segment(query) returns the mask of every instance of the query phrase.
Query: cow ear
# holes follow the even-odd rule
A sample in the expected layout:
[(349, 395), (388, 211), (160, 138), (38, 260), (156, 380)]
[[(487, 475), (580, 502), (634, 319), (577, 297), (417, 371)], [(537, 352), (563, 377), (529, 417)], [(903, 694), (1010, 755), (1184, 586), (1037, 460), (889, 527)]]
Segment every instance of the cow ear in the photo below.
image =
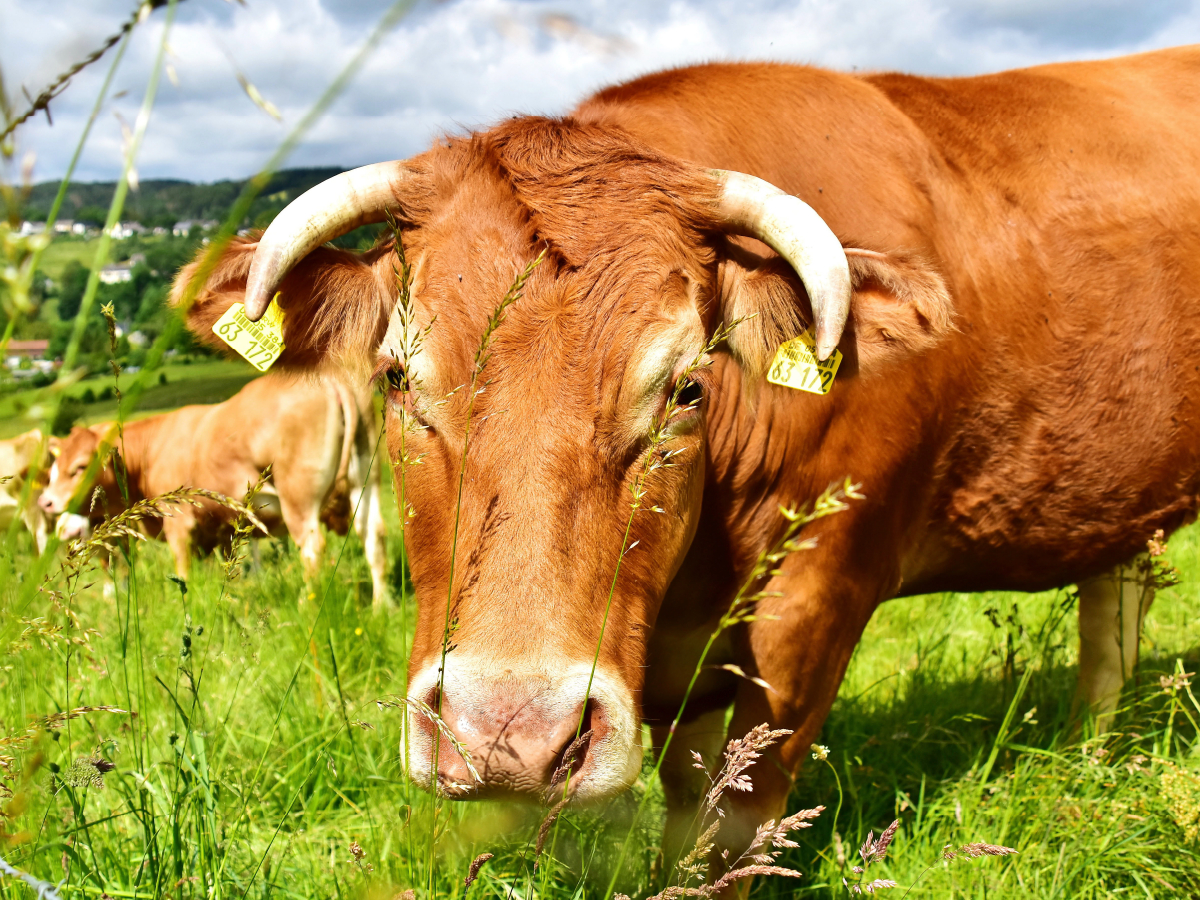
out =
[[(324, 245), (311, 253), (294, 268), (281, 285), (277, 301), (283, 312), (283, 351), (276, 365), (283, 369), (309, 369), (330, 366), (373, 367), (374, 354), (385, 334), (390, 310), (386, 288), (390, 268), (378, 263), (390, 251), (381, 247), (360, 254)], [(231, 349), (212, 332), (213, 325), (235, 303), (243, 303), (250, 266), (257, 246), (257, 236), (234, 238), (221, 253), (203, 283), (197, 283), (207, 262), (207, 249), (202, 249), (194, 260), (179, 272), (172, 287), (171, 303), (182, 310), (187, 325), (201, 342), (228, 353)]]
[[(945, 282), (933, 267), (917, 256), (850, 249), (847, 254), (853, 290), (850, 315), (839, 349), (865, 374), (881, 368), (890, 360), (929, 349), (953, 328), (953, 305)], [(720, 270), (720, 292), (723, 318), (727, 322), (742, 318), (729, 339), (730, 347), (752, 380), (763, 377), (780, 345), (803, 332), (811, 323), (811, 310), (800, 280), (787, 263), (777, 257), (764, 259), (733, 246)]]

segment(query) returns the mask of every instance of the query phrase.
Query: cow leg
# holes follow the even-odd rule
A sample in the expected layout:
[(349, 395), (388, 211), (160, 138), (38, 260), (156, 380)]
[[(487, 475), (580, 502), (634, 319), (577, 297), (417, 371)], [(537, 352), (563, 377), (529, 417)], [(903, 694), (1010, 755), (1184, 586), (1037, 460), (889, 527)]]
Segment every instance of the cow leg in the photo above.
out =
[[(709, 774), (719, 769), (725, 740), (725, 708), (719, 708), (678, 726), (659, 771), (667, 813), (661, 844), (662, 850), (663, 875), (669, 880), (676, 863), (692, 848), (698, 833), (700, 803), (710, 787)], [(664, 745), (670, 726), (657, 726), (652, 729), (652, 739), (656, 752)], [(696, 769), (692, 751), (701, 755), (709, 771)]]
[(1154, 589), (1147, 581), (1149, 558), (1143, 553), (1130, 562), (1079, 584), (1079, 625), (1080, 645), (1078, 683), (1075, 706), (1083, 705), (1095, 714), (1097, 734), (1106, 731), (1118, 704), (1122, 688), (1132, 674), (1138, 658), (1138, 645), (1142, 622), (1154, 598)]
[(25, 510), (24, 515), (26, 525), (32, 534), (34, 539), (36, 550), (39, 556), (44, 552), (48, 537), (48, 522), (47, 517), (35, 503), (31, 502)]
[(282, 489), (280, 493), (282, 515), (288, 532), (299, 548), (305, 582), (301, 595), (302, 602), (315, 588), (320, 572), (325, 550), (325, 536), (321, 528), (318, 508), (314, 505), (307, 508), (300, 508), (289, 499)]
[[(741, 738), (760, 724), (791, 730), (792, 734), (768, 749), (746, 772), (752, 781), (753, 791), (727, 791), (722, 801), (727, 814), (717, 837), (718, 847), (729, 850), (727, 866), (746, 865), (736, 860), (749, 844), (758, 826), (784, 815), (795, 772), (808, 757), (835, 700), (847, 666), (874, 609), (877, 597), (853, 591), (854, 585), (841, 584), (836, 599), (827, 595), (831, 588), (816, 577), (807, 582), (802, 575), (783, 574), (766, 585), (767, 596), (758, 606), (759, 619), (749, 624), (746, 639), (748, 658), (738, 661), (745, 669), (753, 665), (770, 690), (749, 681), (740, 681), (729, 731), (730, 739)], [(809, 564), (808, 572), (819, 572), (823, 567), (802, 554), (789, 560), (789, 564)], [(800, 806), (810, 806), (807, 798), (800, 798)], [(714, 872), (719, 871), (720, 860), (714, 859)]]
[(173, 555), (177, 577), (184, 580), (188, 578), (190, 570), (192, 535), (194, 524), (194, 519), (181, 510), (163, 520), (163, 534)]
[(371, 574), (373, 594), (372, 605), (373, 611), (378, 612), (393, 606), (387, 575), (386, 528), (382, 515), (378, 484), (369, 481), (363, 491), (359, 510), (355, 520), (355, 529), (364, 547), (364, 554)]

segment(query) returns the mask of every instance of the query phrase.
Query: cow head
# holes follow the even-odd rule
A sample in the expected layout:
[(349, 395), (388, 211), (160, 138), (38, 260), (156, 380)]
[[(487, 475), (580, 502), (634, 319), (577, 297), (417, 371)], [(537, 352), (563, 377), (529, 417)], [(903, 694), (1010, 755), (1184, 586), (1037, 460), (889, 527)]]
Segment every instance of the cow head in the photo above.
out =
[[(350, 366), (386, 374), (388, 448), (405, 518), (405, 542), (420, 609), (410, 668), (410, 761), (414, 777), (455, 797), (541, 793), (579, 732), (591, 735), (585, 748), (574, 751), (576, 797), (598, 797), (620, 790), (636, 778), (640, 760), (640, 699), (648, 633), (696, 530), (704, 482), (706, 417), (716, 386), (703, 364), (713, 334), (736, 318), (751, 316), (730, 340), (734, 356), (757, 378), (779, 343), (798, 334), (815, 309), (819, 346), (826, 355), (839, 340), (852, 298), (852, 278), (872, 294), (892, 333), (929, 331), (920, 303), (892, 296), (903, 279), (873, 254), (848, 259), (836, 238), (804, 203), (746, 175), (704, 170), (657, 153), (617, 130), (557, 120), (521, 119), (469, 138), (449, 140), (413, 160), (358, 169), (321, 184), (287, 208), (260, 239), (238, 239), (198, 278), (200, 260), (180, 274), (173, 295), (196, 332), (212, 342), (211, 325), (236, 301), (257, 319), (276, 294), (284, 315), (285, 367)], [(411, 278), (409, 307), (397, 303), (396, 255), (388, 239), (363, 254), (334, 249), (324, 242), (390, 213), (399, 223)], [(735, 247), (730, 235), (758, 236), (787, 261)], [(544, 253), (500, 322), (494, 315), (519, 274)], [(479, 779), (427, 714), (431, 708), (469, 752)], [(630, 515), (634, 488), (650, 467), (640, 513)]]
[[(49, 472), (49, 482), (41, 494), (39, 505), (48, 516), (61, 516), (67, 513), (72, 500), (86, 482), (88, 470), (101, 447), (103, 437), (110, 427), (101, 425), (94, 428), (75, 427), (68, 436), (58, 442), (56, 455)], [(99, 515), (119, 512), (120, 493), (110, 455), (90, 483), (103, 491), (106, 503), (94, 510)], [(85, 516), (69, 514), (59, 521), (65, 523), (57, 530), (61, 539), (80, 537), (86, 533)], [(86, 505), (88, 498), (79, 497), (80, 505)]]

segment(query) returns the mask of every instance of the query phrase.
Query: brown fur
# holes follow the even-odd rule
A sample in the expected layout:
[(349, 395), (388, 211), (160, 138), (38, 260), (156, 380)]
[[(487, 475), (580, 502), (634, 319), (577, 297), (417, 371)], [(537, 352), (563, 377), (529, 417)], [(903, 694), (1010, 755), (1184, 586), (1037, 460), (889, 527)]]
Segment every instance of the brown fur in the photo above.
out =
[[(46, 541), (49, 522), (37, 502), (44, 485), (53, 454), (58, 450), (58, 438), (44, 436), (40, 430), (34, 429), (10, 439), (0, 441), (0, 527), (0, 533), (7, 532), (14, 518), (19, 518), (34, 537), (37, 550), (41, 553)], [(28, 486), (31, 475), (35, 482)]]
[[(1194, 517), (1200, 497), (1200, 364), (1195, 361), (1200, 331), (1200, 143), (1200, 49), (1186, 48), (1116, 60), (1051, 66), (978, 78), (858, 77), (791, 65), (715, 64), (660, 73), (598, 93), (565, 119), (518, 118), (471, 137), (449, 139), (411, 162), (422, 176), (401, 213), (422, 322), (436, 314), (417, 412), (429, 427), (404, 439), (425, 461), (404, 475), (417, 515), (406, 536), (421, 608), (412, 664), (415, 672), (436, 657), (448, 589), (459, 621), (456, 655), (479, 654), (502, 672), (565, 653), (591, 659), (648, 426), (637, 368), (692, 308), (710, 333), (719, 321), (758, 312), (716, 356), (702, 420), (676, 437), (677, 467), (655, 474), (650, 493), (667, 514), (637, 517), (599, 660), (629, 683), (644, 716), (659, 723), (673, 714), (703, 639), (760, 551), (780, 532), (779, 504), (801, 504), (846, 474), (863, 483), (868, 501), (811, 529), (819, 548), (785, 561), (760, 620), (723, 641), (709, 665), (731, 662), (768, 680), (774, 693), (707, 669), (692, 700), (695, 714), (735, 699), (734, 734), (766, 720), (796, 730), (728, 820), (746, 829), (779, 813), (789, 779), (822, 725), (859, 635), (878, 603), (896, 595), (934, 590), (1040, 589), (1088, 578), (1131, 557), (1158, 526), (1169, 530)], [(763, 384), (759, 376), (773, 349), (810, 318), (797, 278), (759, 246), (722, 235), (702, 165), (752, 173), (808, 201), (850, 248), (855, 292), (842, 372), (825, 398)], [(327, 248), (315, 252), (283, 287), (292, 327), (284, 363), (302, 367), (347, 355), (371, 366), (394, 297), (386, 246), (358, 258)], [(550, 253), (499, 330), (473, 421), (454, 584), (449, 583), (450, 538), (468, 398), (471, 362), (487, 318), (519, 269), (545, 247)], [(239, 295), (252, 242), (235, 246), (191, 314), (200, 331)], [(388, 411), (392, 460), (400, 453), (399, 396)]]
[[(370, 425), (374, 415), (368, 398), (359, 404), (349, 390), (334, 382), (275, 375), (253, 380), (230, 400), (214, 405), (196, 405), (126, 423), (119, 435), (107, 424), (75, 429), (60, 444), (53, 477), (42, 494), (42, 509), (53, 515), (64, 513), (83, 483), (87, 467), (106, 439), (116, 442), (93, 484), (102, 491), (103, 502), (93, 502), (93, 494), (81, 498), (80, 513), (97, 522), (126, 508), (129, 504), (183, 487), (200, 488), (240, 500), (268, 465), (273, 471), (256, 503), (260, 519), (272, 533), (291, 535), (306, 554), (319, 556), (322, 541), (319, 522), (344, 535), (349, 531), (349, 509), (357, 496), (350, 472), (351, 455), (372, 441)], [(162, 534), (171, 545), (178, 575), (187, 577), (191, 551), (208, 552), (230, 540), (236, 512), (204, 498), (198, 507), (181, 504), (170, 518), (146, 523), (151, 533)], [(127, 474), (128, 496), (124, 497), (115, 470), (119, 464)]]

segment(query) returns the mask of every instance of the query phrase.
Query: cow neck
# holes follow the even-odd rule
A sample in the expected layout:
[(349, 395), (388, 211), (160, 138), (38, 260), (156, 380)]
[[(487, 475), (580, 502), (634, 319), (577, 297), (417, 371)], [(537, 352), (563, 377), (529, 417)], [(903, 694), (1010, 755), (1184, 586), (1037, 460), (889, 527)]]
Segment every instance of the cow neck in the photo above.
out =
[(803, 495), (804, 487), (795, 484), (801, 470), (789, 468), (785, 432), (773, 427), (782, 413), (768, 394), (751, 386), (748, 391), (739, 365), (727, 356), (721, 356), (714, 366), (720, 385), (707, 412), (706, 431), (706, 513), (719, 517), (735, 572), (747, 571), (762, 550), (783, 525), (778, 506), (796, 502), (792, 494)]

